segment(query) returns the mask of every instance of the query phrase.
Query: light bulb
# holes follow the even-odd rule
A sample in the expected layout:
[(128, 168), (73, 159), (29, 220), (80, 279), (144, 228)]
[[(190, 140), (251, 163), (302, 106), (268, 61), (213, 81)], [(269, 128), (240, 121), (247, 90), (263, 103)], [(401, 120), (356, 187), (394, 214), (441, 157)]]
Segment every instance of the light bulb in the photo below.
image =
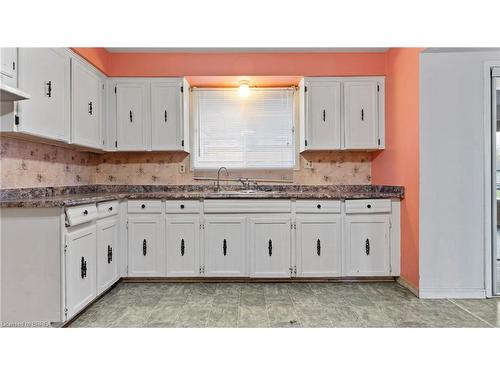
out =
[(239, 96), (243, 98), (247, 98), (250, 93), (250, 89), (248, 81), (240, 81), (240, 85), (238, 89)]

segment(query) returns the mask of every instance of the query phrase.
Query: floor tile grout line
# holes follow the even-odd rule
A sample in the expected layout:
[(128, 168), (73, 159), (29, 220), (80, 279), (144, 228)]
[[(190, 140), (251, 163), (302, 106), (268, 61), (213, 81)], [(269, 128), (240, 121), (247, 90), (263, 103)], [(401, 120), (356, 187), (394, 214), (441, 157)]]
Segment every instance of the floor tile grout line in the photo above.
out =
[(453, 300), (451, 299), (446, 299), (450, 302), (472, 316), (486, 324), (490, 327), (493, 328), (495, 328), (495, 326), (483, 319), (477, 315), (470, 311), (466, 308), (462, 306)]

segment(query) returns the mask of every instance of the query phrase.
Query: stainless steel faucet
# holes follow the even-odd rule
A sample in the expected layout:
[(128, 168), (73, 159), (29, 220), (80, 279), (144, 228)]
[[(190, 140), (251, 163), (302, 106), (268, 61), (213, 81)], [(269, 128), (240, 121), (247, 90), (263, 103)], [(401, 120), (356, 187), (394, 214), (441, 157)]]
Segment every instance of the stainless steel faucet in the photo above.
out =
[(217, 176), (217, 180), (216, 191), (219, 192), (220, 190), (220, 172), (223, 170), (225, 170), (227, 178), (229, 175), (229, 173), (226, 167), (221, 167), (218, 169)]

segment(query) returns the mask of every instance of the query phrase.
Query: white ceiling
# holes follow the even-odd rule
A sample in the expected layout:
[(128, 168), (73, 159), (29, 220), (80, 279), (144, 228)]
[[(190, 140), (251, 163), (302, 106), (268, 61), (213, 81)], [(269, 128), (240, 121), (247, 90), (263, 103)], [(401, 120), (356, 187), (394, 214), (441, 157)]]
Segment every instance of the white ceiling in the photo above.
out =
[(182, 48), (174, 47), (170, 48), (156, 47), (114, 47), (105, 49), (111, 53), (121, 53), (125, 52), (130, 53), (274, 53), (300, 52), (307, 53), (321, 53), (344, 52), (386, 52), (389, 48), (279, 48), (281, 47), (273, 48), (222, 48), (218, 47), (210, 48), (205, 47), (199, 48)]

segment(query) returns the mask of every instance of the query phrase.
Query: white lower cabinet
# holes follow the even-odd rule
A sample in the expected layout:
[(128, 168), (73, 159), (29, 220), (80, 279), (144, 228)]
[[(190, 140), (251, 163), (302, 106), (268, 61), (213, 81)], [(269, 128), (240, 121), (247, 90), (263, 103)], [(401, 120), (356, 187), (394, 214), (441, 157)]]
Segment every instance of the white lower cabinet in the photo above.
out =
[(390, 230), (390, 215), (346, 215), (345, 220), (344, 275), (347, 276), (387, 276), (391, 274)]
[(204, 272), (204, 276), (221, 277), (243, 277), (248, 275), (246, 264), (246, 217), (232, 215), (222, 214), (220, 215), (205, 216), (204, 221)]
[(170, 215), (166, 217), (166, 277), (194, 277), (200, 275), (200, 241), (199, 237), (200, 231), (200, 217), (196, 214), (190, 215)]
[(269, 215), (265, 215), (257, 217), (250, 217), (249, 222), (250, 231), (248, 249), (250, 253), (251, 263), (250, 277), (270, 277), (285, 278), (291, 276), (291, 219), (290, 215), (285, 215), (277, 217)]
[(118, 264), (119, 260), (118, 251), (118, 243), (119, 223), (116, 216), (108, 219), (104, 219), (97, 222), (97, 292), (100, 294), (111, 286), (114, 282), (118, 280)]
[(341, 234), (342, 220), (341, 215), (335, 214), (310, 215), (306, 214), (297, 216), (296, 221), (296, 277), (338, 277), (342, 275), (342, 249)]
[(66, 297), (67, 319), (70, 319), (96, 297), (97, 293), (96, 286), (96, 225), (93, 223), (74, 228), (66, 234), (65, 268), (66, 288)]
[(153, 277), (162, 276), (164, 260), (164, 245), (162, 233), (162, 225), (163, 223), (162, 216), (157, 214), (145, 215), (133, 215), (128, 215), (128, 276)]

